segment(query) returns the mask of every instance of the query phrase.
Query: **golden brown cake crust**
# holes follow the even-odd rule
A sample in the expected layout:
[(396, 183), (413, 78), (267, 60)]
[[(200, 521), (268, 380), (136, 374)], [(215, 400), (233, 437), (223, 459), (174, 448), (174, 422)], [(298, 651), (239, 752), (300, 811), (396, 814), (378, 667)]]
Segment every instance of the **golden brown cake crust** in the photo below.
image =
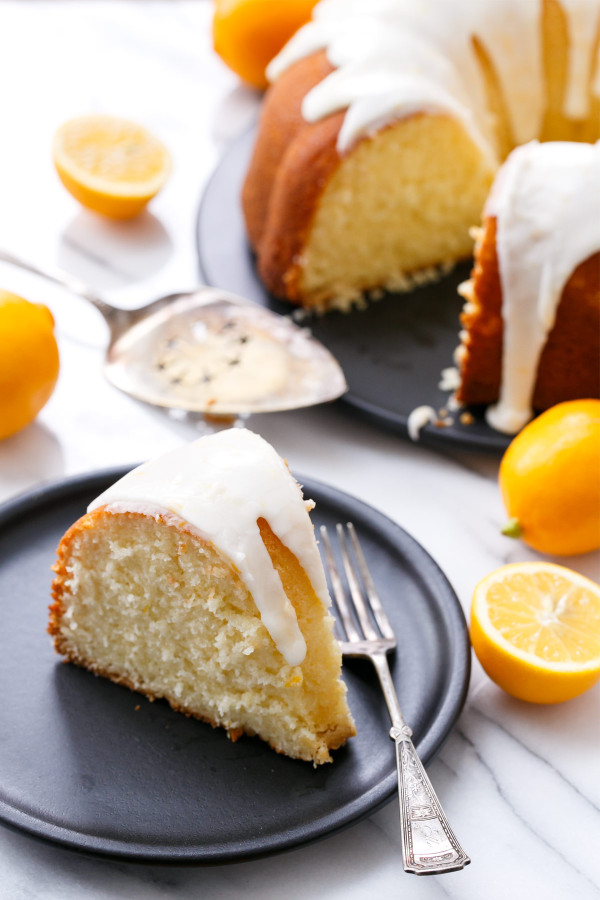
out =
[(60, 624), (65, 611), (65, 606), (63, 599), (68, 578), (67, 561), (73, 543), (81, 532), (94, 528), (101, 519), (104, 510), (99, 509), (86, 514), (74, 523), (63, 536), (57, 549), (57, 562), (51, 567), (55, 575), (51, 588), (51, 594), (53, 601), (49, 608), (50, 616), (47, 630), (50, 635), (54, 637), (54, 647), (58, 653), (66, 655), (67, 651), (60, 634)]
[[(569, 279), (559, 303), (555, 325), (549, 336), (540, 360), (533, 398), (533, 409), (543, 410), (566, 400), (600, 397), (600, 253), (596, 253), (580, 264)], [(460, 317), (468, 336), (463, 345), (463, 356), (460, 363), (461, 385), (457, 393), (458, 402), (471, 405), (494, 403), (498, 400), (501, 376), (503, 335), (502, 308), (502, 294), (496, 243), (496, 219), (490, 216), (485, 222), (477, 250), (472, 274), (470, 304)]]
[(267, 92), (263, 106), (257, 139), (242, 193), (242, 204), (250, 241), (257, 255), (258, 271), (268, 290), (276, 295), (296, 301), (300, 300), (298, 285), (299, 270), (298, 259), (302, 252), (320, 193), (340, 162), (336, 141), (345, 113), (339, 112), (314, 123), (308, 123), (302, 118), (301, 103), (308, 91), (334, 70), (322, 50), (299, 61), (287, 70)]
[(306, 93), (333, 70), (324, 53), (319, 53), (301, 60), (282, 75), (280, 79), (266, 92), (261, 111), (260, 122), (253, 153), (243, 188), (242, 201), (250, 242), (256, 248), (265, 229), (271, 192), (284, 154), (298, 132), (306, 127), (301, 111), (301, 104)]

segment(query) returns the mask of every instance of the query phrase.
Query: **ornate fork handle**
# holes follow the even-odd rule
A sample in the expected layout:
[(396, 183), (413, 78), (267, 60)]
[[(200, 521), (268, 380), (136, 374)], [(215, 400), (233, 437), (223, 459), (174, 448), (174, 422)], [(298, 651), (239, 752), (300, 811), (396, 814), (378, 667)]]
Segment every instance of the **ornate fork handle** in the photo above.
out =
[(410, 728), (406, 725), (391, 727), (390, 736), (396, 744), (401, 830), (405, 870), (419, 875), (438, 874), (462, 868), (471, 861), (460, 845), (450, 826), (429, 779), (412, 743)]
[[(412, 732), (404, 720), (386, 655), (397, 647), (396, 637), (378, 596), (353, 525), (347, 522), (347, 531), (353, 546), (364, 594), (349, 553), (343, 526), (339, 523), (336, 528), (349, 589), (347, 597), (335, 560), (326, 527), (321, 525), (324, 554), (330, 577), (336, 608), (345, 632), (345, 637), (339, 640), (343, 655), (367, 658), (372, 662), (379, 679), (392, 725), (389, 736), (395, 741), (398, 775), (403, 861), (405, 871), (421, 875), (442, 873), (464, 868), (471, 861), (455, 837), (411, 740)], [(352, 606), (356, 615), (356, 623), (351, 612)]]
[(463, 868), (471, 862), (459, 843), (450, 825), (412, 742), (412, 731), (404, 721), (385, 653), (371, 652), (370, 657), (378, 674), (392, 723), (389, 735), (396, 744), (396, 752), (403, 860), (405, 871), (420, 875), (438, 874)]

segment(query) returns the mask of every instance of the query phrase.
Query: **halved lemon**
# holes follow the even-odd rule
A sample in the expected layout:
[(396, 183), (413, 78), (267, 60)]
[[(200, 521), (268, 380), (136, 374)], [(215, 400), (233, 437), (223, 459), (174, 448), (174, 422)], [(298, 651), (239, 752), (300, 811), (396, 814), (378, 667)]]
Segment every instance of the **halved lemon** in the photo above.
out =
[(55, 135), (53, 147), (53, 160), (60, 178), (67, 189), (83, 206), (115, 219), (128, 219), (138, 214), (163, 186), (171, 170), (171, 162), (169, 152), (158, 139), (139, 124), (125, 119), (106, 115), (91, 115), (72, 119), (60, 127)]
[(584, 692), (600, 679), (600, 586), (587, 578), (562, 566), (544, 562), (528, 562), (507, 565), (491, 573), (476, 585), (472, 601), (470, 633), (475, 653), (486, 672), (497, 684), (510, 694), (521, 699), (538, 703), (555, 703), (570, 699)]

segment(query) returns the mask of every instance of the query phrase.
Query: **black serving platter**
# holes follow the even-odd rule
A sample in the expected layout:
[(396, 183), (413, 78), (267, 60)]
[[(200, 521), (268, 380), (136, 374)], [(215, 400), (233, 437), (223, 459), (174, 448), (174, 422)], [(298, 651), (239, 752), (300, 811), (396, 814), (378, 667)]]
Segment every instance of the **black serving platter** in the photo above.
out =
[[(358, 735), (335, 754), (334, 764), (318, 767), (278, 755), (257, 739), (244, 738), (232, 744), (224, 732), (174, 712), (164, 701), (153, 702), (71, 664), (62, 664), (46, 632), (55, 547), (66, 528), (84, 512), (88, 503), (127, 471), (123, 468), (65, 480), (25, 494), (0, 508), (0, 695), (0, 820), (7, 825), (75, 850), (128, 860), (179, 863), (223, 863), (248, 859), (301, 845), (340, 830), (379, 808), (396, 793), (395, 758), (384, 701), (370, 666), (363, 661), (349, 662), (343, 669)], [(361, 502), (330, 487), (302, 477), (306, 496), (316, 499), (315, 526), (353, 519), (399, 643), (392, 671), (407, 721), (412, 725), (418, 750), (425, 762), (431, 760), (451, 731), (465, 701), (470, 669), (469, 642), (463, 613), (450, 584), (425, 550), (399, 526)]]
[[(332, 312), (324, 316), (311, 315), (305, 322), (315, 336), (335, 355), (345, 374), (349, 389), (341, 401), (376, 422), (406, 435), (408, 416), (418, 406), (429, 405), (436, 411), (446, 407), (450, 393), (439, 388), (442, 370), (453, 365), (453, 353), (458, 343), (459, 319), (462, 303), (456, 287), (469, 276), (472, 263), (460, 265), (440, 280), (399, 295), (387, 294), (381, 300), (369, 302), (366, 308), (348, 313)], [(204, 283), (226, 289), (285, 315), (290, 315), (290, 306), (269, 295), (257, 275), (247, 239), (240, 203), (241, 189), (255, 137), (253, 129), (235, 140), (221, 159), (205, 189), (198, 213), (196, 234), (201, 278)], [(482, 408), (472, 408), (474, 422), (462, 425), (458, 415), (453, 415), (453, 423), (445, 428), (430, 424), (421, 431), (420, 441), (441, 449), (454, 447), (500, 453), (509, 445), (510, 437), (490, 428), (485, 421)]]

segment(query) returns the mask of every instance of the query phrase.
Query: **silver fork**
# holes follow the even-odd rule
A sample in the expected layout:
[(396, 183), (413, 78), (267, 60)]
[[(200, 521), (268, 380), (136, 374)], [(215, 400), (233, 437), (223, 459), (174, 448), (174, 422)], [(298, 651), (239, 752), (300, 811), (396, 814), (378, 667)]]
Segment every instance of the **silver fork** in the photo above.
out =
[(370, 658), (378, 675), (392, 724), (389, 734), (396, 747), (403, 863), (405, 871), (421, 875), (443, 873), (464, 868), (470, 861), (453, 832), (412, 742), (412, 731), (404, 720), (388, 664), (387, 654), (397, 647), (396, 637), (376, 591), (353, 525), (346, 523), (356, 565), (352, 561), (344, 528), (340, 523), (336, 527), (342, 560), (350, 593), (350, 599), (344, 587), (334, 556), (326, 526), (320, 528), (324, 555), (339, 616), (345, 631), (345, 639), (338, 639), (343, 656)]

